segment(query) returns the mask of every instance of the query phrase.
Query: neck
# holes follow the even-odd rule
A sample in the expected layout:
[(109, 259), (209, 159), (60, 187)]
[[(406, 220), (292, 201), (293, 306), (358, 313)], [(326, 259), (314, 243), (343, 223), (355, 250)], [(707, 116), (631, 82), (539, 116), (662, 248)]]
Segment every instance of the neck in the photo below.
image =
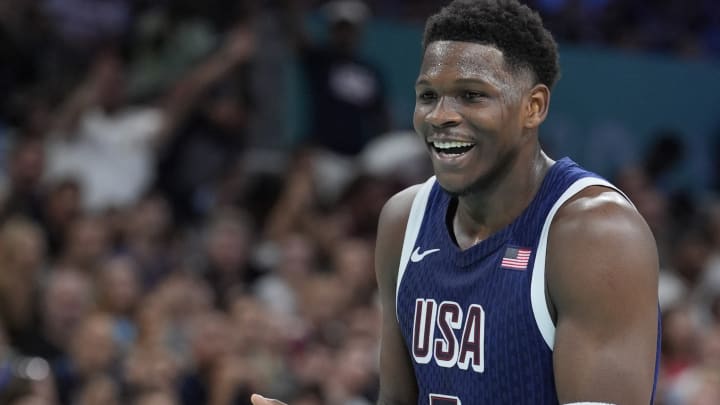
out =
[(509, 224), (523, 212), (531, 202), (538, 191), (545, 175), (554, 162), (539, 147), (526, 154), (519, 154), (505, 172), (496, 181), (484, 188), (458, 198), (457, 208), (452, 218), (452, 228), (458, 244), (461, 249), (466, 249), (489, 237)]

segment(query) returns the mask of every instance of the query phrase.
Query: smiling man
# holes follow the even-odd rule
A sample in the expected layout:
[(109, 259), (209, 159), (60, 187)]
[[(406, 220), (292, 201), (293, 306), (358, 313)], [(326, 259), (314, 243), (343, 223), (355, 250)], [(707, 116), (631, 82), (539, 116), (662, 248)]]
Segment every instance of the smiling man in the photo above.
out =
[(627, 198), (610, 183), (565, 158), (554, 161), (543, 152), (537, 134), (548, 112), (551, 92), (559, 73), (557, 45), (537, 14), (514, 0), (456, 0), (428, 20), (424, 36), (424, 57), (416, 85), (415, 130), (427, 147), (436, 175), (423, 184), (409, 188), (390, 199), (381, 213), (376, 248), (376, 269), (383, 311), (380, 404), (651, 404), (657, 377), (659, 341), (659, 315), (657, 301), (658, 259), (654, 239), (646, 223)]

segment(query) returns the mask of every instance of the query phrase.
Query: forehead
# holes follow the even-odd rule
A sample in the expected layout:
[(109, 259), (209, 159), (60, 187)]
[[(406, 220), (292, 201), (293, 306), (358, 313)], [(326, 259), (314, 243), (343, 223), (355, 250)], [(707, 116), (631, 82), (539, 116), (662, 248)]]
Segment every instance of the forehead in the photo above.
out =
[(511, 78), (509, 69), (505, 62), (503, 52), (492, 46), (469, 42), (453, 41), (436, 41), (429, 44), (425, 51), (420, 71), (420, 79), (427, 79), (431, 80), (440, 76), (449, 75), (457, 79), (481, 79), (485, 81), (505, 82)]

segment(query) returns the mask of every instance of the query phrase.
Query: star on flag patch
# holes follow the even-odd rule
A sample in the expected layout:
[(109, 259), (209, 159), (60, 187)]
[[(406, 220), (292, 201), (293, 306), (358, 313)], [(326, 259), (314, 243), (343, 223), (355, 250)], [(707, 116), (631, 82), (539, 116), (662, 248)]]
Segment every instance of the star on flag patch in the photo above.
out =
[(501, 268), (505, 269), (514, 270), (526, 270), (528, 265), (530, 256), (532, 252), (532, 250), (528, 248), (514, 247), (508, 247), (505, 252), (501, 262)]

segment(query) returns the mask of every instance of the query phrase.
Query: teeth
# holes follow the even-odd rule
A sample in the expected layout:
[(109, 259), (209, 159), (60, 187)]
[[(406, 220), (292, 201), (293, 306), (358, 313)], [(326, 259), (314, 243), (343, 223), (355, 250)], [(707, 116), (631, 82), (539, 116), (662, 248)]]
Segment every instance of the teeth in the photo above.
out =
[(460, 148), (473, 146), (473, 143), (464, 142), (452, 141), (442, 142), (444, 141), (435, 141), (432, 143), (435, 148), (440, 149)]

